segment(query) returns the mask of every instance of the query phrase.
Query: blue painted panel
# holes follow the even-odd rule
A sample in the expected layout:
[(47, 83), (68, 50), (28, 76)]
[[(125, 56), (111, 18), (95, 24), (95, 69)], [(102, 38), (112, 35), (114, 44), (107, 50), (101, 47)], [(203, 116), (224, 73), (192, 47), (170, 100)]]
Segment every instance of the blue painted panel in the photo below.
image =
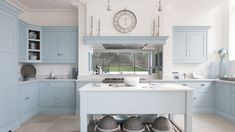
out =
[(222, 112), (230, 113), (230, 85), (226, 84), (216, 84), (215, 91), (215, 109)]
[(174, 61), (186, 61), (188, 58), (187, 51), (188, 53), (187, 40), (187, 33), (185, 32), (174, 32), (173, 37), (173, 55)]
[(235, 117), (235, 94), (234, 92), (231, 96), (231, 111), (232, 115), (234, 115)]
[(27, 27), (26, 23), (25, 23), (21, 21), (19, 21), (19, 26), (18, 33), (19, 31), (18, 36), (18, 60), (21, 62), (26, 62), (27, 60)]
[(190, 45), (190, 60), (199, 61), (205, 60), (206, 62), (207, 56), (207, 33), (205, 32), (192, 32), (188, 34), (188, 42)]
[(61, 39), (59, 47), (59, 52), (61, 55), (60, 54), (60, 59), (65, 60), (76, 62), (78, 58), (77, 59), (78, 53), (77, 54), (78, 48), (78, 36), (77, 32), (61, 32), (60, 35), (61, 35), (60, 37)]
[(78, 48), (78, 28), (76, 27), (43, 27), (43, 63), (76, 63), (78, 59), (78, 52), (77, 54)]
[(47, 62), (48, 61), (59, 60), (58, 56), (59, 52), (58, 54), (59, 46), (58, 48), (59, 38), (59, 33), (57, 32), (43, 32), (43, 61)]
[(205, 26), (184, 26), (182, 27), (173, 27), (173, 59), (174, 63), (203, 63), (207, 61), (207, 52), (208, 54), (207, 47), (207, 35), (208, 29), (211, 27)]
[(19, 92), (17, 86), (17, 54), (17, 41), (18, 29), (17, 25), (18, 25), (17, 15), (20, 13), (18, 9), (15, 8), (9, 4), (4, 1), (6, 0), (1, 0), (0, 3), (0, 59), (1, 63), (0, 68), (0, 101), (0, 130), (5, 130), (1, 128), (4, 127), (11, 128), (14, 129), (12, 128), (18, 125), (15, 122), (18, 118), (20, 115), (20, 111), (18, 111), (19, 107), (19, 100), (18, 95)]

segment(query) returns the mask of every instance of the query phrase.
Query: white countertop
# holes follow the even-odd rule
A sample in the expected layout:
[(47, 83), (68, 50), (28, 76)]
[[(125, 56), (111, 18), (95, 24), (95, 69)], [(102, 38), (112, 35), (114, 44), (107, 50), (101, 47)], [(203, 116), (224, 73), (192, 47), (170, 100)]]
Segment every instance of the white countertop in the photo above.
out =
[(79, 89), (80, 92), (85, 92), (104, 91), (115, 92), (137, 91), (157, 91), (168, 92), (185, 91), (193, 91), (193, 88), (188, 87), (175, 84), (166, 83), (162, 84), (156, 83), (150, 83), (148, 87), (148, 84), (144, 83), (137, 86), (132, 87), (123, 85), (121, 86), (115, 87), (117, 86), (109, 86), (105, 84), (94, 84), (90, 83)]

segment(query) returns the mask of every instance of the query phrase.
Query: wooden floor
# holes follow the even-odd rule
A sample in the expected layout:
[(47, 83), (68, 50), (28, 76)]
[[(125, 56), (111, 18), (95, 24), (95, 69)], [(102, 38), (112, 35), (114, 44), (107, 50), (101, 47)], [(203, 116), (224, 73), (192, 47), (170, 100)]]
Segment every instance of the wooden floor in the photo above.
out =
[[(64, 115), (56, 116), (47, 116), (43, 115), (45, 116), (37, 116), (25, 122), (16, 132), (79, 132), (79, 117), (77, 116), (62, 116)], [(235, 124), (229, 121), (223, 119), (219, 117), (211, 115), (194, 115), (193, 118), (193, 132), (235, 132)], [(176, 121), (182, 128), (183, 124), (183, 116), (179, 115), (178, 114), (175, 118)]]

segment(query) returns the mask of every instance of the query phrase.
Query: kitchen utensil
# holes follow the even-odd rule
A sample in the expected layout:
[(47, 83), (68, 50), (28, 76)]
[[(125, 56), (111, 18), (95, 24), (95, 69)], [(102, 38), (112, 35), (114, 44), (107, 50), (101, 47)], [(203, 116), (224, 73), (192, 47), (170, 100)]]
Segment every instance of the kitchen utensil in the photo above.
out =
[(139, 118), (133, 116), (133, 117), (128, 118), (123, 127), (123, 130), (126, 132), (144, 132), (145, 131), (145, 127)]
[(36, 70), (34, 66), (30, 64), (26, 64), (22, 66), (21, 69), (21, 74), (24, 78), (25, 79), (31, 78), (35, 78), (36, 72)]
[(151, 131), (158, 132), (174, 132), (172, 128), (171, 122), (165, 117), (159, 116), (161, 117), (156, 118), (153, 123), (151, 129), (153, 130)]
[(139, 84), (140, 78), (138, 77), (124, 77), (124, 82), (126, 86), (135, 86)]
[(98, 123), (96, 127), (99, 132), (114, 132), (120, 130), (120, 126), (118, 125), (116, 120), (111, 116), (107, 115), (108, 116), (103, 117)]

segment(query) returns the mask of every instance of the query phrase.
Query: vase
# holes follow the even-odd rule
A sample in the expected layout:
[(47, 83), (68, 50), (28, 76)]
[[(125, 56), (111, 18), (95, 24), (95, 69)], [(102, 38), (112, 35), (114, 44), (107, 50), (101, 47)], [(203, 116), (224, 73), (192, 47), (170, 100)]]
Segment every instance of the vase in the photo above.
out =
[(225, 69), (224, 66), (225, 68), (224, 64), (224, 60), (222, 58), (219, 63), (219, 77), (224, 77), (225, 73)]

